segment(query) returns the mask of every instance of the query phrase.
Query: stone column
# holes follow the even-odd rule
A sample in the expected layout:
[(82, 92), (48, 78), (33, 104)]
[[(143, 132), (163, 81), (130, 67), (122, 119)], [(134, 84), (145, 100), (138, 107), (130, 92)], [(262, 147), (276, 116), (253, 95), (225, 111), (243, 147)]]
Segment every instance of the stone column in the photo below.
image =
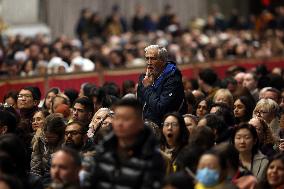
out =
[(7, 24), (12, 25), (31, 24), (36, 24), (38, 21), (38, 10), (39, 12), (38, 5), (38, 0), (0, 0), (0, 15)]

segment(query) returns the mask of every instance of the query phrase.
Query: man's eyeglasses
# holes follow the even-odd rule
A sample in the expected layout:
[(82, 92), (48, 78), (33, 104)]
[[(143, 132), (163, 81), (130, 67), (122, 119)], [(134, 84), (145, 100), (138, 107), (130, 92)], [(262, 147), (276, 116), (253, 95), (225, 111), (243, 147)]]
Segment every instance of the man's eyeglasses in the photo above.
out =
[(19, 94), (17, 97), (20, 99), (24, 98), (29, 99), (27, 98), (32, 98), (32, 95), (28, 94)]
[(65, 131), (65, 134), (64, 132), (65, 136), (68, 136), (70, 134), (72, 136), (79, 135), (77, 134), (82, 134), (82, 132), (81, 131), (77, 131), (73, 130), (75, 131)]
[(7, 104), (9, 103), (0, 103), (0, 108), (9, 108), (14, 106)]

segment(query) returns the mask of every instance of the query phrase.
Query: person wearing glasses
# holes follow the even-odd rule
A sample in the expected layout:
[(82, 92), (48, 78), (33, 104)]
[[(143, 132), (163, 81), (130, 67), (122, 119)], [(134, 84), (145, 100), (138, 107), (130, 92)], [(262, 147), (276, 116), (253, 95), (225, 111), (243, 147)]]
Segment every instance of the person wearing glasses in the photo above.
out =
[(3, 103), (6, 104), (10, 105), (11, 106), (16, 109), (17, 109), (17, 101), (18, 91), (10, 91), (4, 95), (3, 99)]
[(110, 188), (142, 188), (153, 189), (160, 188), (162, 179), (163, 179), (165, 172), (165, 165), (162, 157), (158, 149), (156, 140), (150, 128), (146, 127), (142, 118), (142, 104), (134, 98), (124, 98), (118, 101), (114, 109), (114, 118), (112, 124), (112, 132), (96, 147), (96, 154), (94, 157), (94, 166), (91, 178), (91, 188), (109, 189)]
[(28, 86), (29, 87), (25, 87), (20, 90), (18, 95), (17, 102), (18, 111), (20, 116), (20, 120), (17, 126), (18, 129), (21, 134), (21, 138), (22, 138), (25, 145), (25, 148), (27, 152), (28, 157), (30, 160), (32, 151), (31, 148), (31, 144), (34, 133), (32, 126), (32, 122), (34, 113), (38, 110), (38, 105), (40, 102), (41, 97), (41, 93), (38, 87), (34, 87)]
[(279, 139), (279, 131), (280, 131), (278, 114), (279, 112), (279, 107), (277, 103), (274, 100), (270, 99), (261, 99), (256, 105), (256, 106), (253, 112), (253, 117), (259, 117), (263, 119), (268, 125), (271, 130), (273, 135), (276, 138), (274, 139)]
[(151, 45), (145, 48), (145, 57), (147, 65), (146, 72), (140, 76), (137, 91), (137, 98), (143, 106), (143, 119), (151, 121), (155, 123), (160, 126), (161, 125), (163, 116), (167, 113), (176, 111), (184, 115), (187, 111), (187, 104), (185, 100), (184, 88), (182, 81), (182, 75), (174, 62), (168, 60), (168, 54), (167, 49), (158, 45)]
[(64, 135), (64, 141), (63, 146), (64, 146), (75, 149), (75, 150), (79, 152), (83, 152), (87, 149), (85, 147), (84, 149), (87, 140), (85, 124), (79, 121), (73, 121), (66, 126)]
[(64, 138), (63, 148), (71, 148), (79, 153), (82, 161), (82, 169), (80, 173), (80, 179), (81, 179), (85, 182), (84, 184), (88, 185), (90, 181), (88, 179), (90, 176), (92, 168), (94, 165), (93, 157), (95, 154), (95, 143), (91, 140), (88, 139), (87, 133), (87, 129), (84, 123), (83, 123), (79, 121), (75, 121), (68, 123), (65, 129)]
[(169, 159), (167, 171), (167, 173), (177, 172), (177, 167), (175, 162), (176, 158), (183, 148), (185, 146), (188, 144), (189, 135), (189, 131), (186, 127), (185, 122), (183, 118), (179, 113), (175, 112), (171, 113), (166, 114), (163, 122), (163, 126), (162, 130), (160, 148), (161, 152)]
[(21, 89), (18, 95), (17, 102), (17, 106), (20, 113), (20, 116), (21, 120), (19, 126), (21, 128), (25, 131), (31, 133), (33, 132), (32, 125), (32, 119), (34, 114), (38, 109), (38, 105), (40, 101), (41, 95), (39, 88), (35, 87), (26, 87)]

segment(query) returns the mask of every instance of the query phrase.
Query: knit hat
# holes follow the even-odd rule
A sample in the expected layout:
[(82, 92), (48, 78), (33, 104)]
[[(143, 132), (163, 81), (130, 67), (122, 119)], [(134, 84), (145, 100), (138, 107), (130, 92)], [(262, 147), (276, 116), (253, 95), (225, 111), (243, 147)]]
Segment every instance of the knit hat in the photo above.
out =
[(54, 111), (56, 111), (53, 113), (60, 113), (65, 117), (63, 118), (68, 118), (70, 115), (70, 110), (68, 105), (64, 104), (59, 104), (61, 105), (58, 105)]

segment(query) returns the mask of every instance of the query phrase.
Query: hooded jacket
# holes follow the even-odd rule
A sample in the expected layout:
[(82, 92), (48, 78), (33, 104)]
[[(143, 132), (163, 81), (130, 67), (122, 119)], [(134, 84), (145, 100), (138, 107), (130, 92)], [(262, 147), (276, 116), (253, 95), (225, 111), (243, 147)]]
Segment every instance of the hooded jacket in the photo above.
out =
[(127, 157), (121, 157), (117, 149), (118, 143), (116, 136), (112, 133), (108, 135), (105, 141), (97, 147), (95, 158), (95, 162), (92, 179), (93, 183), (91, 188), (106, 189), (116, 189), (120, 188), (127, 189), (146, 189), (159, 188), (162, 180), (165, 173), (165, 164), (157, 146), (156, 140), (154, 136), (149, 128), (145, 127), (139, 134), (136, 141), (132, 146), (128, 148), (127, 153)]
[(253, 160), (253, 165), (252, 170), (251, 170), (253, 174), (258, 180), (259, 181), (263, 179), (265, 175), (265, 171), (268, 165), (268, 161), (269, 162), (266, 156), (261, 153), (262, 152), (258, 151), (257, 154), (254, 155)]

